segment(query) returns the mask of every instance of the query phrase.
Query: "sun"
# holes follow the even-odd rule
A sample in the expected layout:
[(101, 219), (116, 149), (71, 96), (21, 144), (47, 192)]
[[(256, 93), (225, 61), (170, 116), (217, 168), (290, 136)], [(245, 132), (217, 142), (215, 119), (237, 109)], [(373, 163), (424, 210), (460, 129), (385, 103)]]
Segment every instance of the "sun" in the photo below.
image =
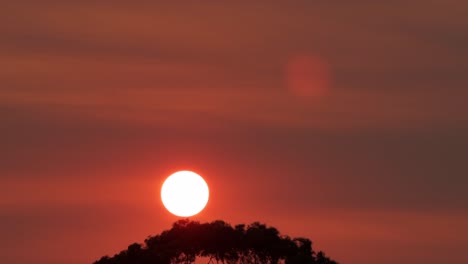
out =
[(183, 217), (187, 217), (195, 215), (202, 211), (205, 207), (209, 198), (209, 189), (207, 184), (203, 178), (195, 172), (189, 171), (178, 171), (167, 178), (163, 184), (161, 190), (161, 199), (166, 209), (171, 213), (177, 216)]

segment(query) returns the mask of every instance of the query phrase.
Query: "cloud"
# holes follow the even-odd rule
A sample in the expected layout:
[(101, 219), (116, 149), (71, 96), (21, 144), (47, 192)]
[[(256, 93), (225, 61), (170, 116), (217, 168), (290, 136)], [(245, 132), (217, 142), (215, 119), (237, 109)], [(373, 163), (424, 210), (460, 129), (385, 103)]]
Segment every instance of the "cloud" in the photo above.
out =
[[(153, 1), (138, 3), (115, 1), (111, 5), (84, 1), (12, 1), (1, 8), (0, 79), (0, 221), (6, 221), (10, 239), (23, 229), (41, 235), (49, 231), (60, 241), (69, 242), (67, 235), (78, 236), (80, 227), (111, 222), (125, 212), (130, 212), (122, 223), (136, 223), (141, 220), (131, 218), (131, 204), (139, 204), (151, 212), (159, 180), (177, 168), (200, 171), (214, 188), (210, 217), (244, 211), (280, 222), (287, 210), (294, 211), (300, 224), (287, 227), (319, 233), (318, 241), (326, 241), (329, 232), (334, 233), (324, 250), (334, 255), (350, 256), (348, 263), (381, 263), (390, 257), (385, 253), (399, 251), (403, 259), (417, 251), (419, 257), (425, 256), (424, 242), (438, 250), (437, 243), (428, 242), (431, 226), (439, 227), (437, 238), (451, 240), (453, 233), (447, 225), (466, 230), (459, 214), (467, 209), (465, 189), (467, 172), (464, 159), (467, 155), (467, 65), (465, 4), (458, 1), (396, 1), (381, 3), (364, 1), (300, 1), (292, 5), (280, 1), (250, 2), (157, 3)], [(285, 68), (290, 60), (302, 54), (317, 56), (326, 64), (331, 77), (326, 94), (305, 98), (289, 93)], [(354, 240), (361, 237), (360, 231), (367, 234), (360, 244), (376, 250), (374, 255), (362, 256)], [(21, 249), (1, 254), (6, 259), (23, 260)], [(446, 250), (456, 250), (464, 241), (454, 240), (441, 245)], [(411, 241), (399, 240), (393, 235), (408, 232), (415, 236)], [(58, 244), (50, 243), (39, 248), (45, 252)], [(102, 247), (95, 257), (113, 249)], [(126, 237), (116, 250), (128, 244)], [(147, 219), (164, 219), (164, 214)], [(368, 241), (379, 240), (379, 247)], [(326, 247), (341, 251), (337, 255)], [(317, 228), (307, 227), (310, 220)], [(248, 217), (233, 214), (228, 217)], [(44, 258), (44, 264), (54, 261)]]

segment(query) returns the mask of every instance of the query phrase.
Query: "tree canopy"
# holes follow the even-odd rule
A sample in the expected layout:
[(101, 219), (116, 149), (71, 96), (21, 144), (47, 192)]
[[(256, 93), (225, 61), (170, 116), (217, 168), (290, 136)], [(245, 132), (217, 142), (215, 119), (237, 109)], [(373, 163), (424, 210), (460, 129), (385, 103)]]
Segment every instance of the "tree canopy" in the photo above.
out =
[(111, 257), (105, 256), (93, 263), (96, 264), (187, 264), (194, 263), (197, 257), (202, 257), (208, 260), (208, 263), (220, 262), (230, 264), (238, 263), (243, 264), (274, 264), (278, 263), (293, 264), (338, 264), (321, 252), (315, 252), (312, 248), (312, 241), (306, 238), (292, 238), (281, 235), (277, 229), (258, 222), (248, 225), (240, 224), (233, 227), (229, 224), (221, 220), (214, 221), (210, 223), (202, 223), (186, 219), (175, 222), (170, 230), (164, 231), (158, 235), (148, 237), (143, 244), (136, 243), (129, 245), (127, 249)]

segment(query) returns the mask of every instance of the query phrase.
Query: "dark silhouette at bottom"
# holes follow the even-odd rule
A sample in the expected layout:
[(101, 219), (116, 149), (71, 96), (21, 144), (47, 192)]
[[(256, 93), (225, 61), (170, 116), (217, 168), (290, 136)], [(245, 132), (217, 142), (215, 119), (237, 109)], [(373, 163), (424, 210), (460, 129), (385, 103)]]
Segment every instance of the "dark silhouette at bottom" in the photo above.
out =
[(203, 257), (211, 264), (217, 263), (266, 264), (280, 263), (291, 264), (338, 264), (321, 252), (315, 253), (312, 248), (312, 242), (306, 238), (292, 238), (280, 235), (277, 229), (257, 222), (247, 226), (241, 224), (234, 227), (220, 220), (209, 223), (202, 223), (186, 219), (175, 222), (170, 230), (163, 231), (160, 235), (148, 237), (143, 244), (134, 243), (124, 250), (112, 257), (104, 256), (93, 264), (161, 264), (180, 263), (187, 264), (194, 263), (197, 257)]

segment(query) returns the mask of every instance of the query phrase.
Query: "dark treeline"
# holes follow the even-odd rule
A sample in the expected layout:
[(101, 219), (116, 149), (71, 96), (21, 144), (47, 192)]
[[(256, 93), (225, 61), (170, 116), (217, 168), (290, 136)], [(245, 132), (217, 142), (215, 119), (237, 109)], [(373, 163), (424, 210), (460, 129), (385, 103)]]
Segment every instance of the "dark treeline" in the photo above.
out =
[(158, 235), (148, 237), (143, 244), (134, 243), (124, 250), (112, 257), (104, 256), (93, 264), (165, 264), (178, 263), (189, 264), (195, 262), (197, 257), (205, 257), (209, 263), (219, 262), (231, 264), (237, 263), (246, 264), (271, 264), (275, 263), (296, 264), (338, 264), (326, 256), (323, 252), (313, 252), (312, 243), (308, 238), (292, 238), (280, 235), (277, 229), (257, 222), (247, 226), (241, 224), (234, 227), (220, 220), (209, 223), (203, 223), (186, 220), (181, 220), (174, 223), (171, 229), (164, 231)]

